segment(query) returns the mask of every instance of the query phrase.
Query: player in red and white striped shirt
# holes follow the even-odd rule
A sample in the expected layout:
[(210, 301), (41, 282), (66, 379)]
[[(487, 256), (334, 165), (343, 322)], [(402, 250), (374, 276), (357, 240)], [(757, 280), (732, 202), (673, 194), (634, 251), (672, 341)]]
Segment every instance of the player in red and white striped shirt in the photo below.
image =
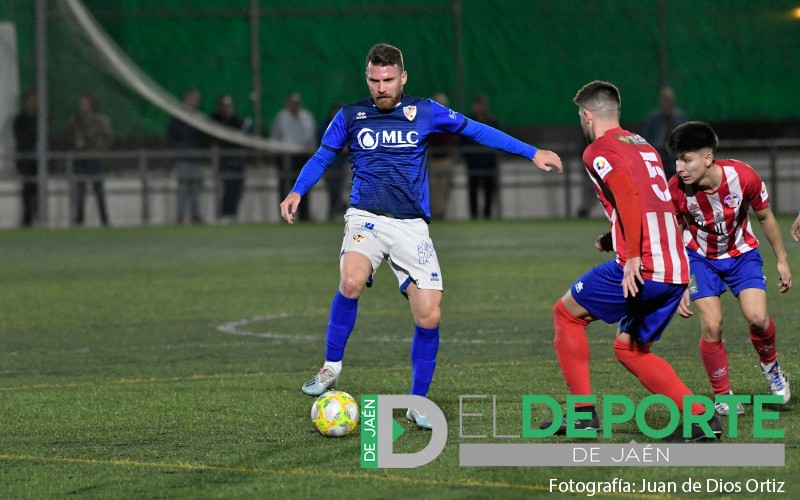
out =
[[(772, 394), (782, 396), (784, 405), (790, 401), (790, 389), (788, 380), (777, 362), (774, 322), (767, 312), (766, 283), (758, 240), (752, 230), (748, 214), (751, 206), (776, 256), (780, 292), (785, 293), (791, 286), (791, 274), (779, 227), (769, 206), (769, 196), (765, 185), (753, 168), (739, 160), (722, 160), (713, 158), (719, 140), (709, 124), (695, 121), (679, 125), (668, 137), (667, 148), (676, 159), (676, 174), (669, 183), (676, 215), (683, 228), (683, 238), (688, 250), (691, 269), (691, 281), (679, 311), (682, 316), (690, 317), (689, 299), (694, 302), (699, 314), (701, 326), (700, 350), (701, 358), (715, 394), (719, 395), (731, 393), (727, 354), (722, 340), (723, 320), (720, 296), (729, 288), (739, 301), (741, 309), (749, 325), (749, 337), (761, 360), (761, 369), (767, 380)], [(717, 403), (717, 414), (728, 415), (730, 411), (727, 403)], [(737, 414), (744, 414), (744, 407), (738, 403)]]
[[(584, 86), (573, 100), (578, 107), (582, 128), (589, 144), (583, 155), (584, 163), (611, 224), (610, 239), (601, 237), (596, 244), (599, 249), (616, 251), (616, 258), (592, 269), (579, 278), (553, 307), (555, 334), (554, 343), (559, 363), (570, 393), (574, 396), (592, 396), (589, 363), (590, 354), (585, 326), (598, 319), (611, 324), (619, 322), (619, 329), (613, 345), (615, 357), (652, 393), (669, 396), (680, 410), (684, 410), (684, 397), (692, 394), (668, 363), (649, 349), (658, 340), (674, 315), (688, 282), (688, 259), (680, 238), (680, 230), (674, 215), (666, 179), (656, 150), (641, 137), (620, 127), (620, 98), (618, 89), (608, 82), (594, 81)], [(566, 417), (556, 429), (556, 434), (566, 434), (567, 426), (572, 425), (578, 429), (598, 429), (599, 423), (594, 406), (589, 397), (587, 402), (575, 403), (583, 417), (568, 423)], [(676, 440), (698, 440), (719, 438), (723, 430), (715, 415), (709, 422), (713, 433), (707, 437), (698, 424), (692, 424), (691, 436), (683, 436), (682, 431), (671, 437)], [(705, 413), (702, 404), (692, 404), (690, 411), (696, 415)], [(558, 424), (552, 421), (542, 423), (540, 428), (552, 428)]]

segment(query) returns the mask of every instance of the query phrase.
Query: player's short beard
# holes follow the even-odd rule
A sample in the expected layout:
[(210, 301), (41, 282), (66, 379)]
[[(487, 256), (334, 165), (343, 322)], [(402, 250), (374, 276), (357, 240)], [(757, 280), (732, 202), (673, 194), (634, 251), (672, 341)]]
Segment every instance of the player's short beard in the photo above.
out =
[(582, 125), (582, 128), (587, 144), (591, 144), (596, 139), (594, 136), (590, 127)]
[(381, 111), (390, 111), (395, 108), (399, 100), (399, 96), (382, 96), (383, 98), (379, 100), (378, 96), (373, 96), (373, 100), (377, 108)]

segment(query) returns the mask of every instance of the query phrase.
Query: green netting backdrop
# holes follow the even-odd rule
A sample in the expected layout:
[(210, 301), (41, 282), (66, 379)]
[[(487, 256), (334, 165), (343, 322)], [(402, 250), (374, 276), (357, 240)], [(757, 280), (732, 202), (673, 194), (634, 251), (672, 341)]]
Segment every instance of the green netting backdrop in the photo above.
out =
[[(517, 0), (347, 0), (282, 1), (261, 0), (260, 36), (263, 122), (266, 130), (288, 91), (300, 90), (307, 106), (320, 120), (331, 102), (356, 100), (367, 95), (364, 79), (364, 57), (371, 44), (383, 40), (404, 50), (409, 78), (406, 93), (425, 96), (441, 91), (449, 94), (454, 108), (456, 96), (490, 95), (494, 110), (504, 125), (517, 127), (573, 124), (576, 120), (571, 98), (581, 85), (593, 79), (607, 79), (620, 86), (625, 121), (638, 121), (656, 104), (660, 80), (659, 46), (663, 43), (658, 16), (664, 12), (667, 81), (675, 88), (679, 103), (693, 118), (712, 120), (784, 120), (800, 117), (800, 21), (790, 16), (797, 2), (785, 0), (698, 0), (664, 1), (662, 11), (657, 0), (615, 0), (610, 2)], [(154, 80), (178, 97), (189, 87), (199, 88), (205, 95), (203, 110), (211, 112), (217, 94), (232, 93), (240, 114), (255, 116), (250, 99), (251, 85), (249, 0), (120, 0), (115, 2), (88, 0), (84, 2), (116, 43)], [(76, 43), (74, 31), (58, 15), (57, 1), (49, 0), (49, 78), (53, 132), (56, 136), (83, 91), (93, 92), (113, 123), (117, 136), (162, 135), (168, 116), (104, 74), (102, 62), (82, 43)], [(34, 7), (33, 0), (4, 0), (0, 5), (0, 20), (15, 22), (19, 38), (21, 87), (35, 84)], [(459, 60), (464, 70), (460, 88), (456, 73)], [(455, 49), (460, 28), (460, 51)], [(454, 6), (461, 5), (460, 19)]]

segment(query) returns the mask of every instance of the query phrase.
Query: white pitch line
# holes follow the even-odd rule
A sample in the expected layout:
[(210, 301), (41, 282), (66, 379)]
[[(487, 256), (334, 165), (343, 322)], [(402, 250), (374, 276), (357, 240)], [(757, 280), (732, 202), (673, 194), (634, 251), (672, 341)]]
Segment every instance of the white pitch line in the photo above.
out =
[[(325, 340), (325, 334), (311, 335), (279, 333), (274, 331), (256, 332), (246, 329), (247, 325), (257, 322), (267, 322), (286, 319), (292, 317), (288, 314), (281, 313), (273, 315), (260, 316), (228, 322), (218, 326), (217, 330), (227, 334), (239, 336), (248, 336), (267, 339), (320, 342)], [(451, 336), (442, 336), (440, 342), (447, 343), (473, 345), (489, 344), (496, 345), (528, 345), (538, 343), (533, 340), (473, 339), (455, 338)], [(391, 343), (411, 343), (411, 337), (375, 336), (366, 335), (359, 337), (359, 341)], [(497, 331), (500, 335), (506, 331)]]

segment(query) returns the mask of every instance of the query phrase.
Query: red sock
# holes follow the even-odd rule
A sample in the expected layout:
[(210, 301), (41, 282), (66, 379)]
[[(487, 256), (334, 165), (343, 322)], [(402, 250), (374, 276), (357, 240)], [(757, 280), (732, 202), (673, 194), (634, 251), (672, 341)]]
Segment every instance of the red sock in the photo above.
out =
[[(676, 374), (671, 366), (662, 358), (650, 352), (649, 347), (641, 346), (634, 343), (629, 344), (617, 339), (614, 343), (614, 352), (619, 362), (624, 366), (648, 389), (655, 394), (665, 395), (674, 401), (683, 413), (683, 396), (693, 394)], [(700, 414), (705, 411), (704, 406), (696, 402), (692, 407), (692, 414)]]
[(770, 316), (768, 328), (762, 332), (755, 330), (751, 327), (749, 331), (750, 340), (757, 351), (762, 364), (767, 364), (776, 361), (777, 357), (777, 352), (775, 338), (776, 329), (772, 319)]
[(708, 341), (701, 337), (699, 344), (700, 356), (709, 380), (712, 386), (714, 394), (726, 394), (731, 390), (728, 366), (728, 360), (725, 347), (722, 341)]
[[(552, 311), (555, 329), (554, 345), (561, 369), (571, 395), (591, 395), (591, 389), (589, 365), (590, 357), (589, 346), (585, 328), (588, 322), (572, 315), (559, 298)], [(590, 403), (575, 405), (579, 407), (590, 405)]]

